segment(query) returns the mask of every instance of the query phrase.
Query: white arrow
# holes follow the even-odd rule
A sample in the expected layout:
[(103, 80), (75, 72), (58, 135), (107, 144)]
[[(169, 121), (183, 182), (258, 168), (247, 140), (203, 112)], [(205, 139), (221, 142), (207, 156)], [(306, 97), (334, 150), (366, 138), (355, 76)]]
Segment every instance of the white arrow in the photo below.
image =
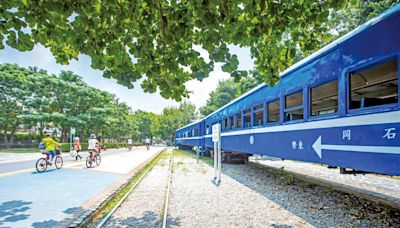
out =
[(321, 136), (319, 136), (312, 146), (314, 150), (321, 159), (322, 157), (322, 150), (326, 150), (347, 151), (361, 152), (370, 153), (379, 153), (396, 154), (400, 154), (400, 147), (382, 146), (364, 146), (344, 145), (336, 145), (322, 144), (321, 140)]

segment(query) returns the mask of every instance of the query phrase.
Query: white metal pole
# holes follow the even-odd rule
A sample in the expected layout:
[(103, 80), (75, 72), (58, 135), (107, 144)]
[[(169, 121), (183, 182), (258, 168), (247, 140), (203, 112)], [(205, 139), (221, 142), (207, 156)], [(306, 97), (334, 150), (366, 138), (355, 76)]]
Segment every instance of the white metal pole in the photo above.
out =
[(217, 152), (218, 160), (218, 182), (221, 182), (221, 138), (218, 143), (218, 154)]
[(217, 146), (217, 142), (214, 142), (214, 148), (213, 152), (214, 160), (214, 180), (218, 179), (217, 178), (217, 168), (218, 170), (217, 161), (218, 163), (217, 158), (218, 153), (217, 150), (218, 150)]

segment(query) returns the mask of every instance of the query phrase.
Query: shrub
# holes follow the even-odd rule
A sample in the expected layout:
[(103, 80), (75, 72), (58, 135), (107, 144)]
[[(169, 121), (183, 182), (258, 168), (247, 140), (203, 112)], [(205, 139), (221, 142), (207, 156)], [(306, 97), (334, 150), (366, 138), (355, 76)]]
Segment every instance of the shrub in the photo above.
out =
[[(106, 149), (116, 148), (118, 146), (119, 148), (126, 147), (127, 145), (127, 143), (104, 143), (102, 144), (103, 148), (105, 146), (108, 148)], [(70, 150), (70, 146), (69, 142), (65, 142), (64, 144), (63, 142), (61, 148), (63, 152), (69, 152)], [(88, 143), (81, 143), (81, 146), (82, 150), (87, 150), (88, 146)], [(143, 144), (144, 143), (137, 142), (132, 144), (134, 145), (132, 146), (142, 146)]]

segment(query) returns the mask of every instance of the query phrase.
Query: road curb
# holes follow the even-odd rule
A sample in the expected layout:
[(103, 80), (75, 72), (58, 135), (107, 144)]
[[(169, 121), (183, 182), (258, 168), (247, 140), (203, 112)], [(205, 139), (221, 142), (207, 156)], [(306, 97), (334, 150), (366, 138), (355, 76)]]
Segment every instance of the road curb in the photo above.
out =
[(381, 204), (391, 207), (395, 209), (400, 210), (400, 199), (398, 198), (379, 193), (370, 191), (364, 189), (358, 188), (343, 184), (330, 181), (320, 178), (308, 175), (297, 173), (296, 172), (270, 166), (253, 161), (249, 161), (248, 165), (259, 168), (267, 169), (276, 173), (281, 174), (283, 173), (292, 175), (296, 178), (300, 180), (332, 189), (338, 191), (350, 194)]
[(57, 224), (56, 227), (64, 227), (75, 228), (86, 227), (93, 219), (97, 212), (98, 212), (104, 208), (108, 202), (112, 200), (115, 196), (143, 170), (150, 162), (166, 150), (169, 148), (165, 148), (154, 155), (145, 161), (128, 173), (120, 183), (119, 186), (115, 187), (103, 197), (97, 201), (93, 204), (87, 209), (78, 217), (68, 224)]

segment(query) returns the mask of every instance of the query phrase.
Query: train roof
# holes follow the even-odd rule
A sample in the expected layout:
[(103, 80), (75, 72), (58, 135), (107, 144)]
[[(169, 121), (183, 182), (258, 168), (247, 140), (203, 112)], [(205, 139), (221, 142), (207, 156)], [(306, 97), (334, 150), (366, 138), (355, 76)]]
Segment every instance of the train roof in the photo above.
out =
[(197, 120), (194, 122), (184, 126), (176, 130), (177, 131), (178, 131), (191, 126), (199, 123), (204, 119), (199, 119), (201, 120)]
[[(400, 4), (398, 4), (393, 7), (387, 10), (381, 14), (375, 17), (354, 29), (343, 36), (332, 42), (298, 62), (294, 64), (279, 75), (282, 78), (287, 76), (294, 71), (304, 66), (318, 58), (330, 52), (334, 49), (340, 44), (350, 39), (356, 35), (375, 25), (380, 22), (389, 17), (399, 12), (400, 12)], [(176, 130), (177, 131), (196, 124), (200, 122), (205, 119), (206, 119), (227, 107), (240, 100), (246, 97), (256, 91), (268, 85), (264, 84), (266, 83), (262, 83), (257, 86), (221, 107), (215, 111), (203, 118), (193, 123), (187, 125)]]

